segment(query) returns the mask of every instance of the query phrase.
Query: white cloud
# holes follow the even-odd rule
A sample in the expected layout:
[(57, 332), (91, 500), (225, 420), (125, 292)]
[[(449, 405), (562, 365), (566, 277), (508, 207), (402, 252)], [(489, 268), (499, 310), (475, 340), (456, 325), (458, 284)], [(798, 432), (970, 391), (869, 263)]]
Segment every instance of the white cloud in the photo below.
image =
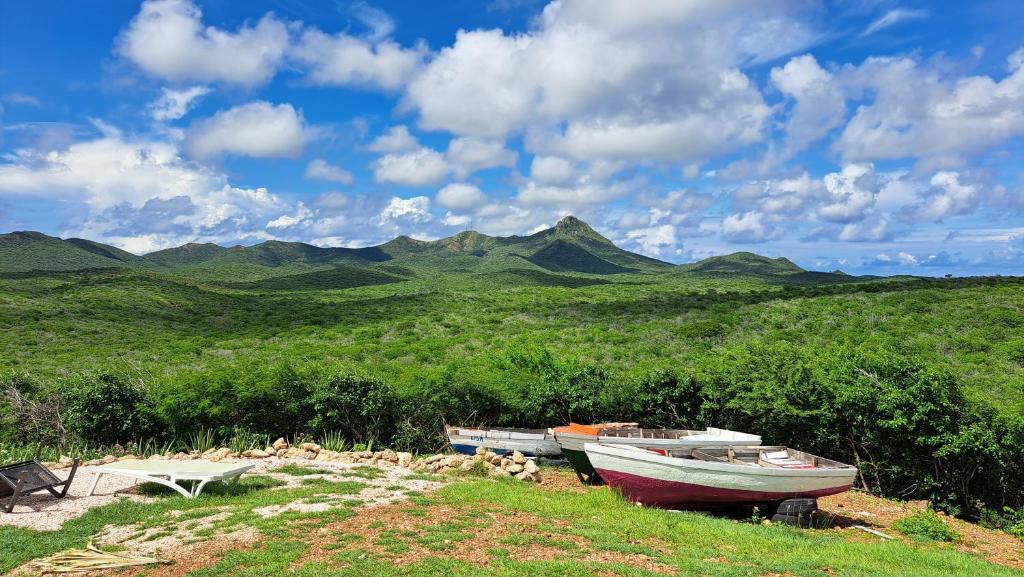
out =
[(433, 217), (430, 213), (430, 198), (423, 196), (419, 196), (406, 199), (396, 197), (392, 197), (388, 204), (379, 214), (379, 219), (381, 223), (398, 220), (406, 220), (413, 223), (422, 223), (430, 221)]
[(313, 216), (313, 212), (301, 202), (298, 202), (295, 214), (291, 215), (282, 215), (275, 219), (267, 223), (267, 228), (291, 228), (306, 222), (309, 217)]
[(392, 127), (385, 132), (379, 135), (368, 147), (370, 151), (381, 153), (394, 153), (407, 152), (419, 148), (419, 144), (415, 137), (412, 136), (405, 125), (398, 125)]
[(391, 35), (395, 28), (395, 22), (384, 10), (371, 6), (364, 1), (360, 0), (352, 4), (349, 8), (350, 12), (368, 28), (368, 38), (373, 41), (376, 41)]
[(831, 147), (849, 161), (915, 158), (923, 168), (946, 168), (962, 166), (968, 156), (984, 151), (1012, 137), (1024, 134), (1024, 77), (1024, 48), (1008, 58), (1010, 74), (998, 81), (988, 76), (973, 76), (947, 79), (944, 68), (922, 64), (910, 58), (870, 58), (858, 67), (848, 66), (843, 69), (841, 80), (849, 97), (863, 99), (874, 97), (860, 107)]
[(643, 253), (656, 256), (660, 255), (665, 247), (674, 247), (676, 242), (675, 227), (671, 225), (666, 224), (658, 226), (631, 230), (626, 233), (626, 237), (640, 246)]
[(961, 176), (958, 172), (946, 171), (941, 171), (932, 176), (930, 183), (931, 187), (926, 191), (918, 204), (908, 207), (906, 213), (913, 218), (928, 221), (939, 222), (948, 217), (969, 214), (975, 211), (982, 200), (983, 192), (980, 186), (972, 183), (961, 182)]
[(572, 163), (565, 159), (559, 157), (543, 156), (537, 155), (532, 160), (530, 177), (535, 181), (541, 184), (552, 185), (565, 185), (572, 181), (574, 174), (574, 169)]
[(315, 158), (307, 164), (305, 171), (305, 178), (310, 179), (332, 181), (344, 184), (350, 184), (354, 181), (352, 173), (340, 167), (330, 164), (321, 158)]
[(301, 113), (288, 104), (274, 105), (264, 101), (258, 101), (218, 112), (212, 117), (193, 122), (186, 133), (185, 146), (191, 157), (202, 159), (213, 158), (224, 154), (257, 157), (293, 157), (301, 154), (306, 144), (316, 136), (316, 130), (306, 124)]
[(583, 181), (574, 185), (566, 186), (543, 185), (530, 181), (519, 189), (516, 199), (518, 203), (529, 206), (534, 205), (560, 206), (570, 208), (576, 208), (603, 204), (610, 201), (624, 196), (630, 192), (630, 187), (628, 183), (618, 182), (609, 184), (605, 184)]
[(889, 222), (883, 218), (878, 218), (859, 222), (852, 222), (843, 226), (836, 237), (839, 241), (856, 242), (878, 242), (888, 240), (892, 237), (889, 227)]
[(473, 185), (464, 183), (453, 183), (446, 186), (439, 191), (436, 196), (437, 203), (446, 207), (457, 210), (471, 210), (486, 204), (487, 200), (486, 196), (480, 189)]
[(786, 134), (785, 151), (786, 155), (795, 154), (826, 135), (843, 121), (846, 112), (845, 99), (839, 87), (833, 80), (832, 74), (821, 68), (814, 57), (810, 54), (792, 58), (784, 67), (772, 69), (770, 75), (772, 83), (784, 94), (793, 100), (794, 104), (786, 122)]
[(446, 214), (442, 221), (445, 226), (462, 227), (472, 222), (472, 218), (465, 215), (456, 215), (449, 211)]
[(148, 0), (142, 4), (139, 13), (122, 33), (117, 41), (117, 51), (149, 74), (174, 82), (215, 82), (250, 87), (265, 83), (275, 74), (283, 59), (289, 42), (288, 26), (269, 12), (254, 26), (244, 24), (235, 32), (203, 25), (201, 10), (189, 0)]
[(527, 132), (530, 150), (546, 155), (557, 155), (583, 160), (602, 158), (698, 163), (714, 155), (732, 151), (761, 140), (770, 111), (757, 89), (740, 70), (741, 64), (781, 55), (807, 44), (813, 37), (786, 3), (727, 1), (708, 6), (676, 2), (604, 2), (598, 11), (588, 1), (566, 0), (549, 4), (534, 29), (524, 34), (508, 35), (499, 30), (459, 31), (454, 44), (444, 49), (409, 83), (404, 100), (405, 107), (417, 111), (422, 128), (497, 139), (516, 132)]
[(411, 186), (427, 186), (436, 185), (448, 175), (449, 168), (442, 155), (433, 149), (423, 147), (412, 152), (400, 154), (390, 154), (377, 159), (374, 165), (374, 177), (377, 182), (397, 184)]
[(861, 36), (868, 36), (902, 22), (927, 18), (929, 14), (928, 10), (918, 9), (892, 9), (887, 12), (872, 22), (861, 34)]
[(507, 149), (502, 141), (481, 139), (472, 137), (454, 138), (449, 143), (446, 155), (447, 160), (458, 178), (465, 178), (474, 172), (490, 168), (514, 166), (518, 158), (518, 152)]
[(198, 102), (204, 96), (211, 91), (208, 87), (200, 85), (180, 90), (175, 90), (163, 87), (161, 96), (149, 105), (152, 117), (156, 120), (161, 122), (180, 119), (188, 113)]
[(842, 223), (862, 220), (874, 206), (880, 187), (879, 179), (876, 177), (873, 166), (869, 164), (851, 164), (843, 167), (841, 171), (827, 174), (824, 178), (825, 187), (830, 195), (826, 204), (819, 207), (816, 212), (817, 216), (823, 220)]
[(307, 78), (311, 83), (319, 85), (364, 87), (393, 91), (400, 89), (420, 65), (425, 55), (425, 48), (405, 49), (392, 40), (374, 41), (339, 33), (332, 36), (315, 29), (304, 31), (301, 38), (291, 51), (291, 56), (308, 68)]
[(734, 214), (724, 217), (722, 224), (722, 237), (729, 242), (742, 243), (759, 243), (777, 238), (781, 235), (782, 231), (768, 221), (764, 215), (754, 210), (739, 214)]
[(184, 160), (174, 142), (128, 139), (109, 127), (104, 135), (60, 148), (39, 151), (19, 150), (0, 165), (0, 196), (47, 198), (81, 206), (80, 216), (68, 225), (66, 234), (101, 240), (138, 252), (174, 246), (200, 238), (222, 242), (269, 238), (263, 224), (294, 211), (290, 205), (263, 188), (242, 188), (231, 185), (225, 175)]

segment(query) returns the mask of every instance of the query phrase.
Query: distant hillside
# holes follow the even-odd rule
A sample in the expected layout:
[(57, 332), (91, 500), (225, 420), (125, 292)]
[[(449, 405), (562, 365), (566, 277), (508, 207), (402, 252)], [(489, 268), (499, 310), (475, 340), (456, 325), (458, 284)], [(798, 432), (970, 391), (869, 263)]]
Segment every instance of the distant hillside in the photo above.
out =
[(145, 259), (108, 245), (82, 239), (72, 239), (64, 240), (37, 232), (25, 231), (19, 231), (0, 235), (0, 273), (12, 273), (36, 271), (65, 271), (97, 268), (126, 267), (148, 268), (152, 265)]
[(753, 253), (747, 252), (738, 252), (727, 255), (711, 257), (689, 265), (684, 265), (689, 272), (711, 274), (737, 274), (761, 276), (770, 275), (786, 275), (802, 273), (806, 271), (785, 257), (774, 259)]
[(784, 257), (772, 258), (748, 252), (738, 252), (733, 254), (712, 257), (690, 264), (678, 266), (679, 274), (697, 276), (722, 277), (755, 277), (778, 283), (789, 284), (830, 284), (862, 281), (869, 277), (857, 277), (848, 275), (840, 271), (829, 272), (807, 271)]
[(863, 280), (840, 273), (808, 272), (786, 258), (770, 258), (748, 252), (712, 257), (695, 263), (679, 266), (621, 249), (584, 222), (569, 215), (550, 228), (525, 236), (495, 237), (469, 230), (448, 238), (425, 242), (404, 235), (380, 245), (362, 248), (321, 247), (299, 242), (267, 241), (251, 246), (224, 247), (209, 243), (191, 243), (138, 256), (105, 244), (83, 239), (61, 239), (34, 232), (18, 232), (0, 236), (0, 274), (36, 271), (59, 271), (115, 267), (160, 270), (206, 282), (249, 288), (280, 289), (340, 288), (402, 281), (420, 276), (470, 275), (476, 278), (505, 279), (512, 283), (570, 286), (588, 286), (571, 278), (632, 274), (661, 274), (706, 277), (756, 277), (772, 283), (831, 283)]

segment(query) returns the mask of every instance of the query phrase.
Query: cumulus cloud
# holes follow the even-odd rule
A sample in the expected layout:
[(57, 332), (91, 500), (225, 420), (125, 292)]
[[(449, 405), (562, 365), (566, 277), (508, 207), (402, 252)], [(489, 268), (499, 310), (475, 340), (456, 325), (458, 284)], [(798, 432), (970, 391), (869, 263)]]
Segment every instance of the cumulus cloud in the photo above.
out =
[(487, 197), (480, 189), (473, 185), (464, 183), (453, 183), (446, 186), (439, 191), (436, 196), (437, 203), (448, 208), (464, 211), (475, 209), (487, 203)]
[(571, 185), (565, 186), (543, 185), (530, 181), (519, 189), (516, 198), (518, 203), (528, 206), (559, 206), (571, 208), (585, 207), (602, 204), (627, 195), (631, 189), (630, 184), (625, 182), (603, 183), (584, 181)]
[(218, 112), (212, 117), (193, 122), (186, 132), (185, 145), (190, 156), (201, 159), (215, 158), (224, 154), (257, 157), (294, 157), (301, 154), (306, 144), (316, 136), (317, 131), (305, 123), (302, 113), (288, 104), (275, 105), (262, 100)]
[(554, 154), (576, 159), (613, 158), (695, 162), (760, 140), (770, 111), (759, 91), (739, 68), (743, 63), (780, 55), (808, 43), (812, 36), (785, 3), (733, 1), (698, 8), (692, 3), (660, 2), (642, 4), (623, 1), (606, 2), (598, 12), (586, 1), (568, 0), (547, 5), (535, 29), (521, 35), (508, 35), (499, 30), (460, 31), (453, 45), (444, 49), (408, 84), (404, 107), (417, 111), (422, 128), (497, 139), (514, 132), (529, 131), (531, 148), (546, 155)]
[(1024, 48), (1008, 57), (1009, 74), (1000, 81), (988, 76), (971, 76), (948, 80), (942, 68), (921, 63), (911, 58), (870, 58), (857, 67), (847, 66), (842, 73), (842, 82), (850, 98), (872, 97), (869, 103), (859, 106), (855, 114), (832, 145), (833, 149), (849, 161), (916, 158), (926, 168), (949, 168), (963, 165), (968, 157), (1024, 132), (1024, 65)]
[(451, 139), (446, 154), (446, 159), (457, 177), (465, 178), (475, 171), (498, 167), (509, 167), (514, 166), (518, 159), (518, 153), (506, 148), (504, 142), (470, 137)]
[(626, 233), (626, 237), (638, 245), (643, 253), (654, 256), (658, 256), (662, 254), (663, 249), (667, 247), (674, 247), (676, 243), (675, 227), (667, 224), (651, 227), (631, 230)]
[(969, 214), (977, 209), (982, 199), (983, 193), (982, 187), (976, 184), (967, 182), (961, 182), (961, 176), (958, 172), (946, 171), (941, 171), (932, 176), (929, 188), (924, 193), (919, 203), (906, 207), (904, 214), (913, 219), (938, 222), (948, 217)]
[(397, 184), (411, 186), (427, 186), (436, 185), (448, 175), (449, 168), (443, 156), (435, 150), (424, 147), (411, 152), (396, 154), (389, 154), (378, 159), (374, 164), (374, 177), (377, 182)]
[(265, 83), (275, 74), (283, 59), (289, 43), (288, 25), (269, 12), (253, 26), (245, 23), (234, 32), (203, 24), (201, 10), (190, 0), (149, 0), (143, 3), (138, 14), (122, 33), (117, 42), (117, 52), (149, 74), (173, 82), (209, 82), (251, 87)]
[(541, 184), (552, 185), (564, 185), (569, 183), (573, 180), (574, 174), (574, 168), (571, 162), (563, 158), (548, 156), (543, 156), (537, 155), (532, 159), (530, 175), (531, 179)]
[(738, 243), (760, 243), (780, 237), (783, 232), (773, 224), (761, 213), (754, 211), (749, 211), (744, 213), (727, 215), (722, 222), (722, 237), (729, 242)]
[(875, 174), (873, 166), (869, 164), (852, 164), (844, 167), (841, 171), (827, 174), (824, 178), (825, 187), (829, 194), (828, 201), (817, 209), (816, 216), (826, 221), (845, 223), (862, 220), (874, 206), (880, 187), (879, 180)]
[(264, 188), (245, 188), (232, 186), (225, 175), (184, 160), (174, 142), (130, 139), (108, 127), (104, 135), (52, 150), (19, 150), (0, 165), (0, 196), (47, 198), (82, 205), (81, 216), (68, 225), (67, 233), (106, 241), (134, 252), (143, 252), (177, 245), (200, 238), (222, 242), (268, 238), (264, 224), (293, 209), (287, 203)]
[(843, 121), (846, 112), (845, 97), (830, 73), (822, 68), (814, 57), (808, 54), (792, 58), (784, 67), (772, 68), (770, 75), (771, 81), (780, 91), (794, 102), (785, 126), (786, 134), (785, 151), (787, 155), (795, 154), (826, 135)]
[(414, 223), (423, 223), (432, 220), (432, 216), (429, 211), (430, 209), (430, 198), (423, 196), (419, 196), (406, 199), (396, 197), (392, 197), (389, 202), (379, 214), (379, 219), (381, 223), (399, 220), (405, 220)]
[(161, 96), (149, 105), (153, 119), (161, 122), (180, 119), (193, 109), (200, 99), (211, 91), (208, 87), (200, 85), (180, 90), (175, 90), (163, 87)]
[(305, 177), (309, 179), (331, 181), (343, 184), (350, 184), (354, 181), (352, 173), (340, 167), (330, 164), (322, 158), (315, 158), (307, 164), (305, 171)]
[(420, 65), (425, 55), (425, 49), (421, 46), (406, 50), (392, 40), (377, 40), (354, 37), (344, 33), (329, 35), (313, 28), (305, 31), (291, 52), (291, 56), (308, 69), (307, 79), (315, 85), (350, 86), (394, 91), (400, 89)]
[(390, 128), (378, 136), (368, 147), (370, 151), (381, 153), (392, 153), (407, 152), (419, 148), (419, 142), (409, 133), (408, 128), (404, 125), (398, 125)]

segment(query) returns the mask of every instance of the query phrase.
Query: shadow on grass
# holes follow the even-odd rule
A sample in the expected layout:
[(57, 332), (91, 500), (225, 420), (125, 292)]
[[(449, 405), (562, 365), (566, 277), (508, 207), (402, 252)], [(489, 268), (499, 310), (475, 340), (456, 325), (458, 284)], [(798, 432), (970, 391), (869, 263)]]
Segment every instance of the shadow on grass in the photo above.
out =
[[(258, 491), (284, 485), (284, 482), (268, 477), (248, 477), (235, 483), (227, 484), (220, 482), (208, 484), (203, 490), (202, 495), (235, 497), (248, 495)], [(168, 487), (155, 483), (142, 483), (138, 489), (140, 494), (155, 497), (172, 497), (180, 495)], [(189, 485), (184, 485), (187, 489)]]

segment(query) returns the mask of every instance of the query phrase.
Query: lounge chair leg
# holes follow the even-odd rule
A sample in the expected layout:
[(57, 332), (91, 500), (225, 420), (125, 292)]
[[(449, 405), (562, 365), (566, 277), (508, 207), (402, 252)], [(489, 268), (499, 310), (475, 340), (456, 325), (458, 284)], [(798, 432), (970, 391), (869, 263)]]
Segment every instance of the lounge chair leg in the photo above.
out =
[(87, 496), (93, 496), (101, 476), (102, 476), (102, 473), (96, 471), (95, 477)]
[(17, 484), (6, 508), (6, 513), (12, 513), (20, 496), (21, 490), (27, 479), (29, 473), (25, 472), (19, 476)]
[(80, 463), (80, 459), (75, 459), (69, 474), (63, 485), (62, 490), (57, 498), (63, 498), (67, 495), (69, 488), (75, 477), (76, 472), (78, 467)]

